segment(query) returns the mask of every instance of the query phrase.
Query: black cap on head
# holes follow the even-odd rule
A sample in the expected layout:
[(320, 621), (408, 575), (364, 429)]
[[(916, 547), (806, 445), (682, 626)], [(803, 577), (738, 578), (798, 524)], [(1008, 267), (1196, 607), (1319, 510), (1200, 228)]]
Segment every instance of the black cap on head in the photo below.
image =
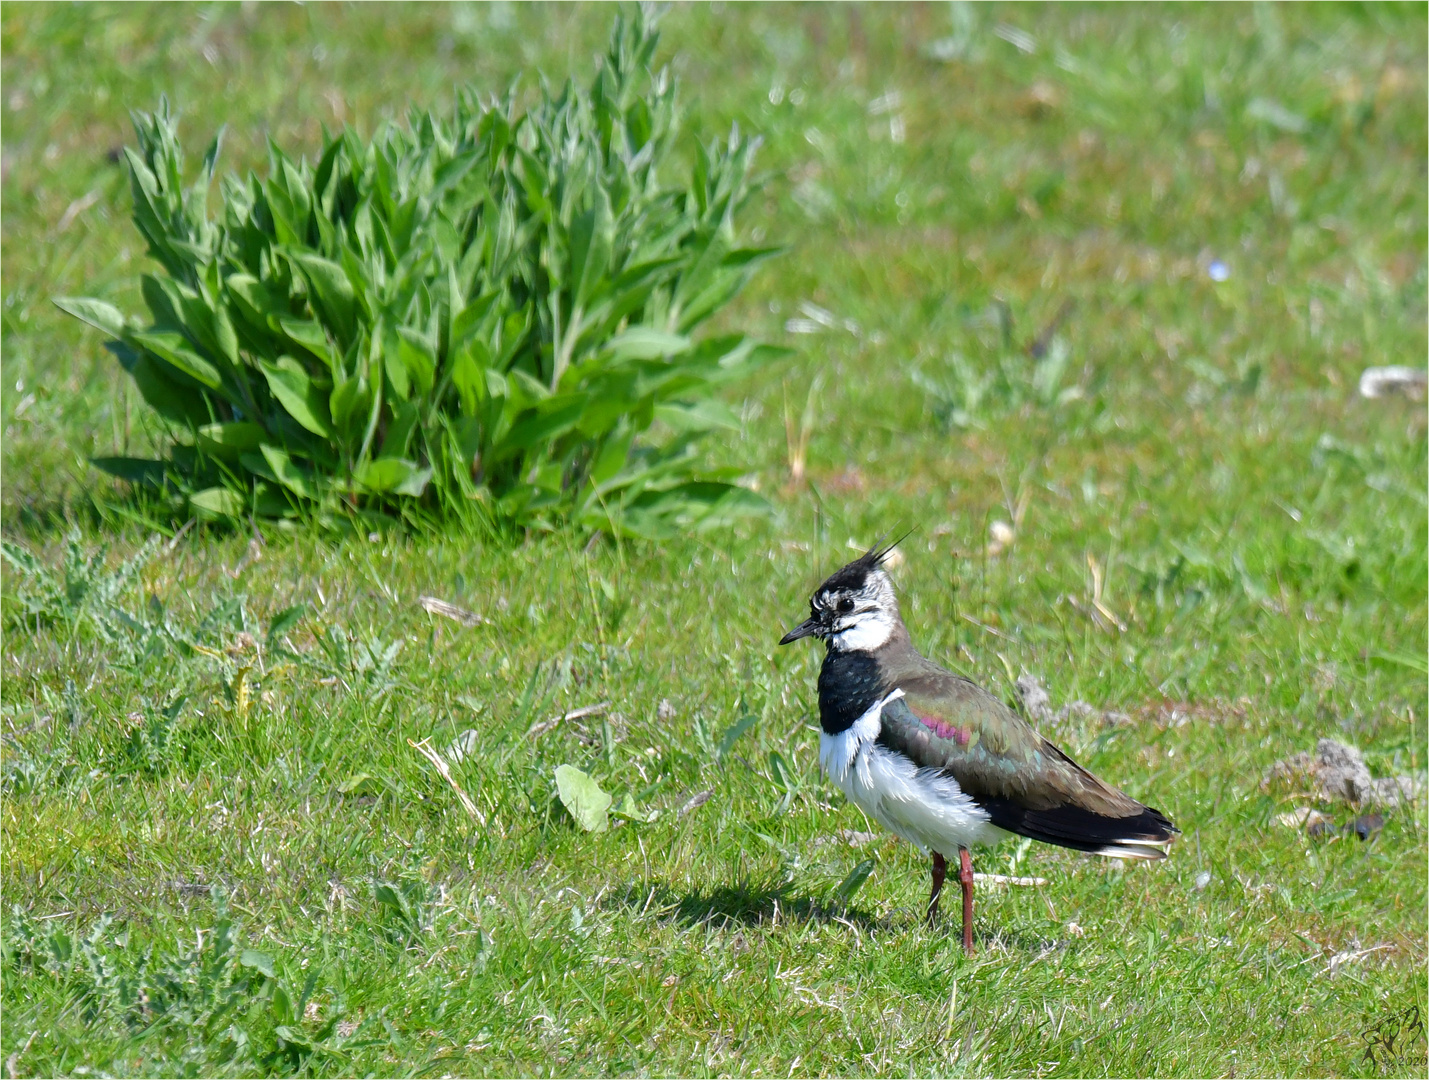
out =
[(826, 637), (833, 632), (834, 610), (820, 597), (832, 593), (861, 593), (867, 585), (869, 575), (880, 567), (891, 551), (907, 536), (906, 532), (903, 537), (885, 546), (877, 544), (858, 558), (847, 564), (826, 579), (815, 593), (810, 603), (811, 613), (809, 618), (789, 631), (780, 641), (781, 645), (809, 636)]
[(879, 568), (893, 550), (907, 535), (906, 533), (897, 540), (884, 546), (876, 544), (857, 559), (847, 564), (826, 579), (818, 591), (834, 591), (849, 590), (856, 591), (864, 587), (869, 573)]

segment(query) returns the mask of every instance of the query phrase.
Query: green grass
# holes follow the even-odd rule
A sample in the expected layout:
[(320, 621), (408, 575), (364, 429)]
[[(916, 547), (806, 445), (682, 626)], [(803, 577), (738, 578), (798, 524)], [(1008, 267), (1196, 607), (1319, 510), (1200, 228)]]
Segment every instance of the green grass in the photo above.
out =
[[(1426, 429), (1423, 403), (1357, 398), (1363, 366), (1422, 362), (1426, 352), (1426, 14), (1424, 6), (674, 8), (663, 37), (700, 129), (761, 132), (767, 178), (749, 213), (766, 241), (789, 246), (722, 320), (798, 350), (798, 357), (737, 393), (743, 435), (711, 449), (775, 504), (769, 524), (699, 541), (590, 547), (558, 537), (504, 550), (452, 533), (349, 541), (188, 531), (113, 590), (131, 625), (89, 601), (34, 598), (30, 579), (5, 566), (0, 878), (7, 914), (0, 1058), (10, 1074), (653, 1074), (1422, 1075), (1423, 1038), (1367, 1060), (1365, 1030), (1427, 999), (1425, 806), (1393, 811), (1374, 840), (1313, 840), (1274, 821), (1296, 802), (1260, 790), (1265, 768), (1326, 734), (1360, 745), (1377, 774), (1426, 769)], [(4, 7), (3, 67), (3, 532), (50, 567), (111, 541), (110, 569), (146, 542), (145, 510), (85, 464), (91, 454), (143, 452), (156, 434), (97, 337), (49, 305), (53, 295), (99, 295), (134, 310), (143, 256), (111, 149), (129, 139), (124, 112), (170, 94), (195, 145), (226, 121), (229, 167), (259, 167), (268, 133), (287, 147), (316, 147), (321, 123), (358, 125), (448, 99), (454, 83), (589, 75), (612, 14), (602, 7)], [(815, 648), (774, 646), (822, 576), (876, 536), (912, 524), (897, 582), (916, 643), (1006, 697), (1023, 668), (1041, 675), (1057, 703), (1080, 698), (1133, 719), (1115, 729), (1078, 721), (1054, 733), (1073, 757), (1171, 815), (1185, 832), (1169, 862), (1126, 868), (1039, 846), (982, 853), (979, 870), (1046, 876), (1047, 887), (980, 891), (975, 958), (919, 921), (927, 869), (907, 846), (885, 839), (854, 849), (839, 834), (870, 827), (816, 772)], [(555, 797), (554, 768), (565, 762), (658, 815), (595, 835), (578, 831)], [(226, 889), (240, 944), (273, 960), (273, 978), (179, 957), (217, 919), (208, 885)], [(179, 1011), (161, 1026), (119, 986), (150, 945)], [(452, 771), (486, 821), (479, 825), (409, 740), (443, 745), (471, 728), (480, 748)], [(104, 912), (116, 919), (96, 948), (113, 968), (86, 969), (78, 944)], [(528, 737), (532, 724), (604, 700), (611, 713)], [(469, 629), (420, 609), (430, 593), (487, 618)], [(845, 903), (838, 886), (870, 856), (875, 872)], [(750, 713), (759, 721), (720, 756), (724, 731)], [(300, 603), (304, 618), (267, 642), (273, 619)], [(996, 520), (1017, 524), (1010, 547), (989, 544)], [(213, 1004), (232, 989), (238, 1011), (215, 1021)], [(223, 1033), (232, 1021), (251, 1034), (242, 1054)]]

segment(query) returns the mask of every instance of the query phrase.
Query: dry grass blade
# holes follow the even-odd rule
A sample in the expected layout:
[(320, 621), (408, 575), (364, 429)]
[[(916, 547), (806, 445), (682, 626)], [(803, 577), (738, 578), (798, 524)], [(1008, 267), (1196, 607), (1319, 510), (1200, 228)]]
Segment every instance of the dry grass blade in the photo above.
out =
[(408, 739), (407, 743), (429, 760), (457, 795), (468, 814), (482, 826), (487, 824), (486, 818), (452, 776), (445, 760), (429, 746), (426, 739), (419, 743)]
[(681, 806), (677, 814), (678, 817), (682, 817), (687, 813), (696, 809), (704, 805), (714, 794), (713, 789), (707, 789), (696, 794)]
[(808, 445), (816, 424), (817, 397), (822, 381), (822, 372), (811, 381), (804, 409), (796, 428), (789, 406), (786, 382), (784, 396), (784, 419), (786, 438), (786, 457), (791, 485), (798, 485), (805, 479)]
[(1041, 887), (1048, 885), (1048, 879), (1040, 877), (1013, 876), (997, 874), (974, 873), (974, 883), (1029, 887)]
[(563, 722), (575, 721), (589, 717), (603, 715), (609, 708), (611, 703), (606, 701), (575, 709), (553, 718), (533, 724), (526, 733), (528, 737), (537, 738), (553, 729)]
[(169, 541), (167, 545), (169, 551), (174, 551), (185, 536), (197, 522), (197, 517), (191, 517), (174, 535)]
[(431, 614), (438, 615), (456, 621), (467, 627), (472, 627), (487, 622), (485, 618), (473, 612), (435, 597), (423, 595), (417, 600), (424, 610)]
[(1351, 951), (1347, 950), (1334, 954), (1330, 959), (1328, 964), (1320, 973), (1321, 975), (1328, 974), (1333, 978), (1342, 966), (1355, 963), (1374, 953), (1396, 948), (1393, 944), (1382, 944), (1367, 948)]
[(1113, 626), (1123, 633), (1127, 632), (1127, 626), (1106, 603), (1103, 597), (1103, 593), (1105, 582), (1105, 575), (1102, 567), (1091, 553), (1087, 551), (1086, 558), (1092, 578), (1092, 590), (1091, 603), (1096, 612)]

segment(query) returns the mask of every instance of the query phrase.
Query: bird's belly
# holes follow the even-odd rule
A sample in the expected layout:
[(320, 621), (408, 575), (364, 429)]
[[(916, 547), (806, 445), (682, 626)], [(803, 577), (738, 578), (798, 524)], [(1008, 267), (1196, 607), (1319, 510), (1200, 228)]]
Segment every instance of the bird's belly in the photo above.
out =
[(871, 724), (862, 719), (851, 728), (836, 735), (821, 733), (820, 762), (826, 774), (854, 804), (883, 826), (922, 849), (950, 856), (960, 847), (994, 844), (1008, 835), (989, 823), (989, 815), (961, 790), (953, 778), (935, 769), (919, 768), (903, 756), (877, 745), (877, 716)]

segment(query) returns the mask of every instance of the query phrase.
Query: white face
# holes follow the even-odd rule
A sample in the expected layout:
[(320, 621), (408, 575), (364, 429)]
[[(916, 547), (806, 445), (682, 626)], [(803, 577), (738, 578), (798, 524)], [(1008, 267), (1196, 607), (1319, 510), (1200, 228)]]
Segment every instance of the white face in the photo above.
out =
[(814, 599), (814, 606), (824, 617), (829, 628), (825, 636), (836, 651), (874, 651), (888, 642), (899, 622), (899, 612), (891, 581), (883, 570), (874, 570), (867, 575), (863, 587), (857, 590), (834, 590), (818, 593)]

